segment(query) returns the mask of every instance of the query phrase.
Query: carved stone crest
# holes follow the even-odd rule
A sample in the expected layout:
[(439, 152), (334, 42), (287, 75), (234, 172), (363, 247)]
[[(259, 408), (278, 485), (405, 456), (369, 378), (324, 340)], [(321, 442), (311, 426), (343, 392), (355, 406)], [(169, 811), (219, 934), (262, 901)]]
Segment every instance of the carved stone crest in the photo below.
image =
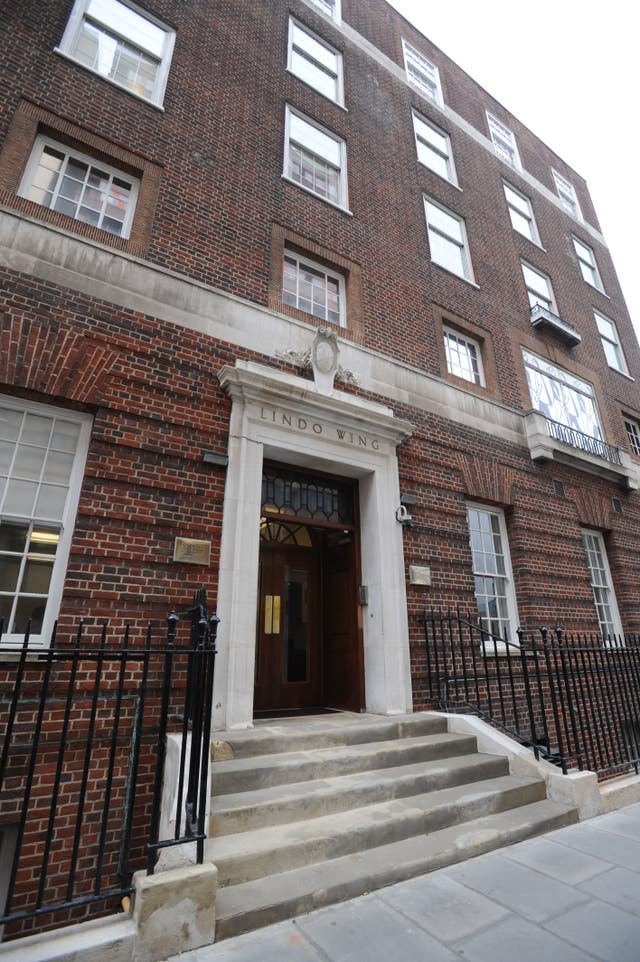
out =
[(333, 393), (334, 383), (336, 379), (343, 383), (358, 386), (359, 380), (356, 374), (343, 368), (338, 362), (340, 351), (335, 331), (321, 326), (317, 331), (309, 348), (305, 351), (296, 351), (292, 349), (276, 352), (276, 356), (286, 361), (304, 371), (312, 370), (316, 389), (320, 394), (329, 395)]

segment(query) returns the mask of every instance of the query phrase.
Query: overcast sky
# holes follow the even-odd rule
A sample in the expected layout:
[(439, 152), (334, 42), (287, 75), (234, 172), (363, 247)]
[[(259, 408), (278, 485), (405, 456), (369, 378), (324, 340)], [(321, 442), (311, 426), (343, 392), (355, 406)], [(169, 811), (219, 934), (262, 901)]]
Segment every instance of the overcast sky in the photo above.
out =
[(640, 187), (634, 182), (639, 173), (640, 124), (638, 67), (640, 34), (635, 4), (625, 0), (609, 0), (605, 3), (588, 0), (539, 0), (534, 4), (519, 4), (513, 0), (451, 0), (433, 4), (418, 0), (390, 0), (391, 4), (586, 179), (636, 330), (640, 334), (640, 243), (637, 238), (640, 221)]

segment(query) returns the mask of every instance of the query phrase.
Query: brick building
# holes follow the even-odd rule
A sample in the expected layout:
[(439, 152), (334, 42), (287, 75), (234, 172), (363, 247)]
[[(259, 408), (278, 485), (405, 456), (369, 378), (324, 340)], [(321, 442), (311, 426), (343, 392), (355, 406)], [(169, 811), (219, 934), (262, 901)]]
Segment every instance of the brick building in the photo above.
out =
[(62, 639), (84, 615), (118, 624), (162, 618), (204, 585), (221, 618), (213, 718), (216, 728), (247, 728), (255, 711), (331, 707), (393, 714), (429, 706), (419, 613), (430, 606), (473, 610), (485, 629), (513, 642), (516, 630), (547, 623), (609, 636), (640, 631), (637, 584), (640, 576), (640, 351), (584, 179), (382, 0), (292, 0), (288, 3), (73, 0), (5, 2), (0, 111), (1, 296), (0, 603), (6, 651), (20, 644), (30, 617), (33, 644), (46, 649), (56, 617)]

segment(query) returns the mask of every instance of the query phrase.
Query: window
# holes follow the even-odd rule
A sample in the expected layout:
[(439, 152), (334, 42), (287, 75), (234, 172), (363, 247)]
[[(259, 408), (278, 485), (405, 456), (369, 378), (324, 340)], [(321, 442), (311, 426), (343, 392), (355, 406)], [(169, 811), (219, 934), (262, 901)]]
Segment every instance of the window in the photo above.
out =
[(570, 215), (578, 219), (582, 219), (581, 211), (575, 190), (572, 184), (554, 170), (552, 172), (557, 192), (563, 207)]
[(59, 47), (59, 51), (89, 69), (138, 96), (158, 105), (162, 103), (175, 37), (175, 33), (130, 3), (117, 0), (76, 0)]
[(340, 21), (340, 0), (312, 0), (312, 2), (326, 14), (334, 20), (338, 22)]
[(502, 511), (478, 505), (468, 504), (467, 511), (475, 593), (480, 623), (483, 629), (505, 641), (514, 641), (518, 619), (504, 515)]
[(530, 306), (532, 308), (539, 304), (553, 313), (557, 313), (556, 305), (550, 278), (522, 260), (521, 262), (525, 284)]
[(582, 535), (587, 556), (587, 560), (596, 609), (601, 633), (604, 639), (623, 634), (603, 537), (600, 532), (583, 529)]
[(523, 356), (529, 390), (533, 407), (552, 421), (570, 428), (590, 438), (604, 440), (593, 387), (585, 381), (523, 349)]
[(594, 318), (600, 334), (602, 346), (606, 357), (607, 362), (610, 367), (623, 373), (628, 375), (628, 370), (623, 352), (621, 347), (617, 330), (613, 322), (598, 312), (594, 310)]
[(289, 19), (288, 69), (294, 74), (326, 97), (341, 105), (343, 101), (342, 55), (293, 18)]
[(321, 319), (345, 327), (344, 290), (344, 277), (331, 273), (325, 268), (308, 260), (289, 250), (285, 250), (283, 270), (282, 298), (284, 303)]
[(626, 415), (625, 414), (624, 419), (625, 427), (631, 449), (634, 455), (640, 457), (640, 422)]
[(573, 245), (578, 259), (578, 263), (584, 280), (593, 287), (602, 292), (603, 287), (595, 259), (593, 250), (577, 238), (572, 236)]
[(456, 178), (449, 136), (439, 128), (412, 111), (414, 130), (418, 160), (441, 177), (456, 184)]
[(7, 398), (0, 398), (0, 618), (4, 621), (3, 641), (19, 645), (30, 618), (33, 642), (44, 644), (48, 639), (60, 600), (92, 420), (86, 415), (41, 405), (22, 404)]
[(497, 156), (512, 167), (516, 169), (521, 169), (521, 163), (515, 138), (511, 130), (504, 125), (496, 118), (488, 112), (486, 113), (491, 139)]
[(475, 384), (484, 386), (484, 374), (482, 364), (480, 346), (476, 341), (461, 334), (449, 328), (443, 328), (443, 332), (447, 369), (449, 373)]
[(420, 53), (403, 38), (403, 48), (407, 80), (422, 93), (425, 97), (441, 106), (443, 105), (443, 99), (438, 68), (430, 61)]
[(528, 197), (518, 191), (504, 181), (503, 186), (512, 228), (535, 243), (539, 245), (540, 241), (531, 203)]
[(305, 189), (330, 202), (346, 208), (347, 204), (346, 143), (325, 129), (305, 118), (287, 106), (285, 144), (285, 176)]
[(425, 196), (424, 201), (431, 258), (433, 262), (467, 280), (473, 281), (473, 277), (464, 220)]
[(129, 237), (138, 189), (137, 180), (85, 155), (70, 150), (64, 146), (40, 136), (36, 140), (18, 193), (29, 200), (83, 222), (124, 238)]

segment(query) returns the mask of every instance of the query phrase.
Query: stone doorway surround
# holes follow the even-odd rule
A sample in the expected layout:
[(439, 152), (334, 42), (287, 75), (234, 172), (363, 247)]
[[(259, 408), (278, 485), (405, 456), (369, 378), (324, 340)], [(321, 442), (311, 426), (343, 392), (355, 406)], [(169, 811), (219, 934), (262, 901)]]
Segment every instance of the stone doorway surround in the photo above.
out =
[(213, 728), (217, 730), (250, 728), (253, 724), (253, 694), (256, 645), (256, 611), (258, 587), (259, 531), (263, 461), (269, 459), (343, 477), (358, 478), (360, 511), (361, 583), (368, 588), (368, 604), (362, 607), (366, 711), (381, 714), (410, 713), (412, 701), (402, 530), (394, 515), (400, 501), (396, 447), (413, 433), (414, 425), (396, 417), (389, 407), (271, 368), (252, 362), (239, 360), (221, 369), (217, 377), (232, 401), (228, 451), (229, 460), (224, 499), (217, 611), (221, 619), (215, 680)]

